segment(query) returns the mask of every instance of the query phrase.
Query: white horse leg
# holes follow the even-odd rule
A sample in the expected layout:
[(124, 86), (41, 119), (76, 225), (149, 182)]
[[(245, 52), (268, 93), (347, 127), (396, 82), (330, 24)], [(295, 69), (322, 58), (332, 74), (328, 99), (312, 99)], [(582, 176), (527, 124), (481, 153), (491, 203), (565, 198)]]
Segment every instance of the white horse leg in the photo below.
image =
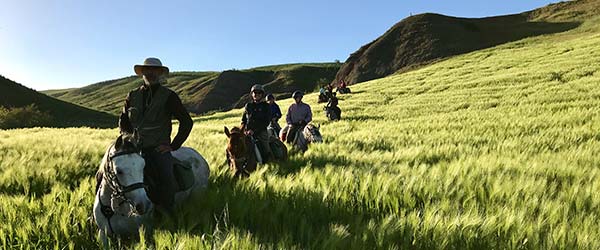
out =
[(105, 231), (101, 229), (99, 229), (98, 232), (98, 238), (100, 242), (101, 242), (104, 249), (109, 249), (109, 243), (108, 238)]

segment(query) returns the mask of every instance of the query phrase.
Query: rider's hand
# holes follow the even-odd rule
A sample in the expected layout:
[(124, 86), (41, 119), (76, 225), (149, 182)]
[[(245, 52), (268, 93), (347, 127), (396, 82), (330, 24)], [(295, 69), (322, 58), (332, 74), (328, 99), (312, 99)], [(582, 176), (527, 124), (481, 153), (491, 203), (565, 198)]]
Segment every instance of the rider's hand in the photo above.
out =
[(245, 133), (247, 135), (253, 135), (253, 131), (251, 130), (246, 130)]
[(171, 152), (172, 150), (171, 146), (170, 145), (166, 145), (162, 144), (164, 145), (160, 145), (155, 149), (160, 153), (164, 153)]

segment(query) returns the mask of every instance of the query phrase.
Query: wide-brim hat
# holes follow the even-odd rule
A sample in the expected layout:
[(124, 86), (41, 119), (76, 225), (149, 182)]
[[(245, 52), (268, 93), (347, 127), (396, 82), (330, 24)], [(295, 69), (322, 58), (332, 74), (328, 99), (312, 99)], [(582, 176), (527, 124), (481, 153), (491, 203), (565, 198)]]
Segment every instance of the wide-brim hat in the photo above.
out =
[(154, 58), (150, 57), (145, 59), (142, 65), (136, 65), (134, 66), (134, 70), (137, 75), (142, 75), (142, 69), (145, 68), (157, 68), (162, 70), (162, 74), (160, 75), (164, 75), (169, 73), (169, 68), (165, 66), (163, 66), (161, 62), (158, 58)]

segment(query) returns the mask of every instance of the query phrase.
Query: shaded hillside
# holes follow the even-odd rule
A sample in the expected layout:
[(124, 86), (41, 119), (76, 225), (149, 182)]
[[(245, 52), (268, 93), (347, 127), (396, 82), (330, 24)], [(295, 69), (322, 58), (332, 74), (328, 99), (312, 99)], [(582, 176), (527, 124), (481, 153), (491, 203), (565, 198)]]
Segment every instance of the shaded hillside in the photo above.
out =
[[(318, 84), (328, 83), (332, 81), (341, 64), (331, 63), (312, 63), (310, 64), (292, 64), (267, 66), (244, 70), (233, 70), (221, 72), (174, 72), (169, 75), (166, 86), (178, 93), (187, 109), (191, 112), (198, 114), (221, 110), (227, 110), (242, 106), (249, 98), (247, 93), (252, 85), (257, 83), (264, 84), (267, 91), (273, 93), (279, 97), (289, 96), (294, 90), (312, 91), (316, 89)], [(97, 83), (81, 88), (43, 91), (48, 95), (88, 107), (116, 114), (121, 110), (125, 96), (131, 90), (143, 84), (141, 78), (134, 76)]]
[(351, 54), (335, 76), (334, 84), (342, 80), (351, 84), (383, 77), (399, 71), (403, 71), (452, 56), (470, 52), (533, 36), (562, 32), (578, 27), (582, 19), (597, 14), (599, 5), (597, 0), (592, 1), (579, 1), (554, 4), (532, 11), (519, 14), (484, 18), (460, 18), (428, 13), (409, 17), (399, 22), (380, 37)]
[(8, 108), (24, 107), (33, 104), (41, 111), (48, 113), (51, 117), (51, 125), (59, 127), (83, 126), (108, 128), (117, 126), (117, 118), (110, 114), (89, 109), (53, 98), (26, 87), (4, 77), (0, 76), (0, 106)]

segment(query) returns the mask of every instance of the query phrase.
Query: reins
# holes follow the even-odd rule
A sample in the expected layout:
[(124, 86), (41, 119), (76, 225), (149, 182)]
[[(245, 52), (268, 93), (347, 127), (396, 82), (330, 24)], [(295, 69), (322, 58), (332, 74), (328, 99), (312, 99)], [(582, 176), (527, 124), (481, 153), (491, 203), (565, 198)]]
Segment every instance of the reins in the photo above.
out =
[[(126, 193), (142, 188), (144, 188), (147, 186), (142, 182), (138, 182), (124, 187), (119, 181), (116, 175), (113, 171), (113, 159), (117, 157), (132, 154), (139, 154), (139, 152), (132, 150), (122, 150), (111, 153), (108, 157), (108, 160), (105, 165), (103, 171), (103, 179), (108, 188), (112, 190), (110, 199), (120, 199), (121, 201), (120, 205), (126, 202), (129, 203), (130, 206), (135, 207), (132, 201), (125, 196)], [(97, 193), (100, 206), (100, 210), (102, 214), (106, 217), (110, 231), (114, 233), (111, 221), (112, 216), (114, 216), (115, 212), (110, 205), (106, 205), (102, 203), (102, 199), (100, 197), (100, 188)]]

